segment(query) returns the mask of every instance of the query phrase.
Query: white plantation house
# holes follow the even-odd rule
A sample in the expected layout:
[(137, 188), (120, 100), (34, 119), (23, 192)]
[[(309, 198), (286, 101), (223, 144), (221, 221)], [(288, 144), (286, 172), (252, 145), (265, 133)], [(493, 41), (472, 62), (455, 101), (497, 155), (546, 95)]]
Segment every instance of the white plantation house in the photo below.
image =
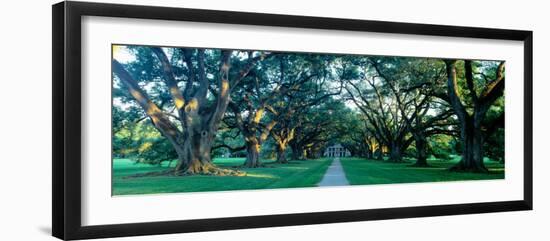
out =
[(328, 157), (346, 157), (351, 156), (351, 152), (345, 148), (340, 144), (336, 144), (326, 148), (323, 154), (323, 156)]

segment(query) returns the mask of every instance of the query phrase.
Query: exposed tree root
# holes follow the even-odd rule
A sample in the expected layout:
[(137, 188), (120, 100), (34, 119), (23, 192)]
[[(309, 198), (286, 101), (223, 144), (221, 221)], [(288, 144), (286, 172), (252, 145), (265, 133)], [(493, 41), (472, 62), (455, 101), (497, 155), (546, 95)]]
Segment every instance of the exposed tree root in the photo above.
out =
[(246, 172), (241, 171), (239, 170), (223, 168), (220, 168), (213, 165), (206, 165), (198, 169), (194, 169), (188, 168), (188, 169), (184, 171), (176, 172), (174, 174), (179, 176), (198, 175), (219, 176), (246, 176)]
[(197, 169), (188, 169), (184, 171), (177, 171), (174, 169), (172, 169), (161, 171), (142, 173), (126, 176), (122, 179), (139, 178), (144, 177), (167, 176), (187, 176), (196, 175), (219, 176), (246, 176), (246, 172), (234, 169), (220, 168), (213, 165), (208, 165), (204, 167)]

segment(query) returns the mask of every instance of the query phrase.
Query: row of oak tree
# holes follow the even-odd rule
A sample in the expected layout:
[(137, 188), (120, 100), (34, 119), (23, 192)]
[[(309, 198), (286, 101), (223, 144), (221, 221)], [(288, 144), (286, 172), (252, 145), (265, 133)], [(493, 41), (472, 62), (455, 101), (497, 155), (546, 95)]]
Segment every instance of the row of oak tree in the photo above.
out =
[(318, 158), (328, 143), (340, 140), (355, 155), (382, 158), (383, 152), (388, 152), (390, 161), (401, 162), (407, 148), (414, 145), (417, 166), (427, 166), (429, 138), (434, 135), (456, 136), (461, 145), (462, 159), (452, 170), (487, 172), (483, 162), (485, 141), (504, 127), (504, 62), (402, 57), (364, 56), (355, 55), (275, 52), (242, 50), (129, 46), (118, 47), (134, 57), (130, 60), (118, 60), (116, 51), (112, 60), (114, 105), (113, 112), (113, 124), (114, 132), (126, 125), (144, 121), (163, 137), (155, 153), (144, 154), (142, 158), (177, 159), (177, 166), (165, 174), (186, 175), (198, 174), (221, 175), (239, 175), (243, 172), (220, 168), (212, 163), (212, 154), (215, 150), (244, 151), (247, 157), (242, 166), (250, 168), (262, 166), (260, 152), (267, 141), (274, 143), (277, 163), (288, 163), (287, 152), (291, 153), (291, 159)]

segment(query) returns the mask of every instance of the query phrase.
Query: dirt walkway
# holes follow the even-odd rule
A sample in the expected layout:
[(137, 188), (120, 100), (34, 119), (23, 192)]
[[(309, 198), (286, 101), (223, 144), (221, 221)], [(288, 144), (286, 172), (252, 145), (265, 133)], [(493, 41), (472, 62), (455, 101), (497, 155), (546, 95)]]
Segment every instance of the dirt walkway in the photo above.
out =
[(349, 185), (349, 184), (348, 180), (347, 180), (342, 166), (339, 158), (335, 158), (325, 174), (322, 179), (318, 186), (338, 186)]

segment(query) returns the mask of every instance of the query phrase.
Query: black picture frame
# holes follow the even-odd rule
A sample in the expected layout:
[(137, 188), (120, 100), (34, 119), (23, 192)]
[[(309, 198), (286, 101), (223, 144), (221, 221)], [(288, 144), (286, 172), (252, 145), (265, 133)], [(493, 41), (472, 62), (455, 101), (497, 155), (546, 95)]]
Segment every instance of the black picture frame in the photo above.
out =
[[(533, 199), (532, 178), (532, 76), (533, 56), (532, 31), (496, 29), (374, 21), (238, 12), (112, 4), (84, 2), (61, 2), (52, 6), (53, 26), (52, 58), (53, 68), (53, 130), (52, 171), (53, 175), (52, 226), (52, 235), (64, 240), (191, 232), (314, 224), (451, 215), (526, 210), (532, 210)], [(92, 226), (82, 226), (81, 221), (82, 208), (81, 203), (81, 111), (81, 16), (95, 16), (221, 23), (267, 26), (293, 27), (319, 29), (360, 31), (385, 33), (459, 37), (524, 41), (524, 194), (522, 200), (444, 205), (357, 210), (274, 215), (253, 216), (155, 222), (141, 222), (136, 219), (136, 223)]]

